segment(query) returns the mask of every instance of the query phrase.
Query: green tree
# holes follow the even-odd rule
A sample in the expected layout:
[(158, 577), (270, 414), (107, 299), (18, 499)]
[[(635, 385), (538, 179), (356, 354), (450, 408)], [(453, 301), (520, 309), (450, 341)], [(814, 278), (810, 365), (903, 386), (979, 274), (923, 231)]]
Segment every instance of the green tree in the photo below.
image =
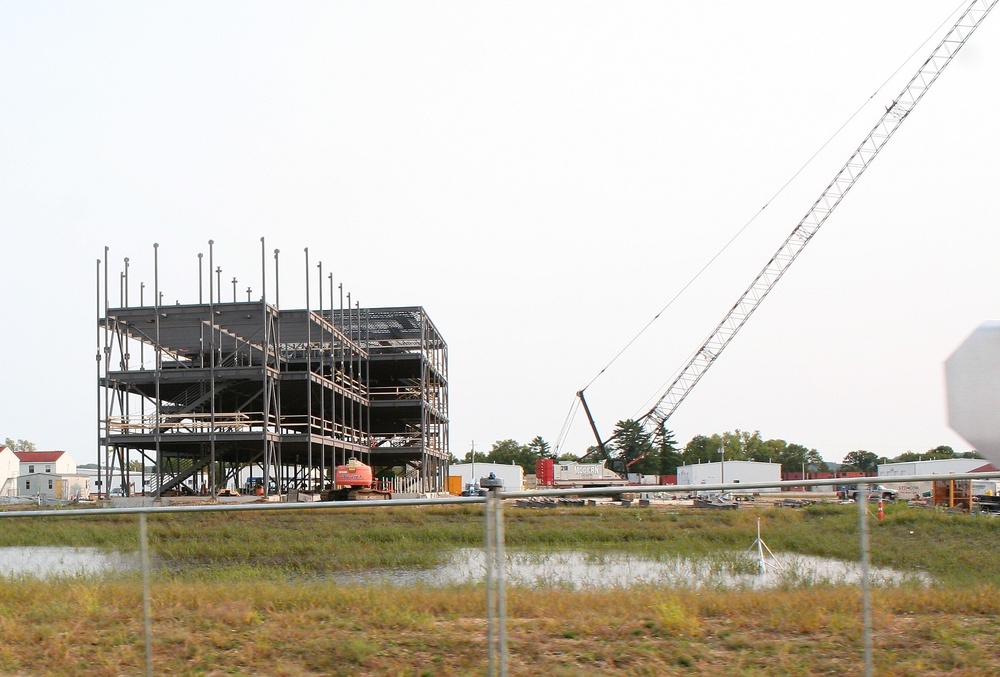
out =
[(941, 445), (927, 451), (924, 455), (925, 460), (951, 459), (957, 457), (952, 447), (945, 445)]
[(769, 449), (758, 431), (750, 432), (737, 429), (733, 431), (727, 431), (721, 435), (721, 442), (725, 449), (725, 460), (748, 460), (763, 461), (769, 457)]
[(677, 473), (677, 467), (683, 464), (683, 458), (677, 447), (677, 443), (673, 431), (666, 429), (662, 424), (654, 436), (654, 441), (659, 453), (660, 466), (658, 474), (665, 475), (673, 475)]
[(13, 451), (17, 452), (32, 451), (36, 451), (36, 445), (30, 441), (22, 439), (14, 440), (10, 438), (6, 438), (4, 444)]
[(628, 472), (646, 474), (656, 474), (660, 465), (659, 461), (658, 448), (654, 446), (651, 434), (645, 430), (641, 423), (633, 419), (628, 419), (617, 422), (612, 438), (613, 451), (610, 452), (616, 462), (612, 468), (620, 473)]
[(960, 454), (956, 453), (952, 447), (945, 445), (940, 445), (923, 453), (908, 451), (890, 460), (893, 462), (914, 462), (928, 460), (934, 460), (956, 458), (983, 458), (976, 452), (965, 452)]
[(713, 462), (720, 459), (719, 451), (721, 443), (721, 439), (717, 434), (710, 438), (703, 435), (697, 435), (686, 444), (682, 455), (684, 464), (689, 465), (704, 462)]
[(483, 462), (503, 464), (507, 465), (512, 464), (520, 465), (527, 474), (536, 472), (536, 462), (541, 457), (528, 445), (522, 445), (511, 439), (496, 441), (485, 455), (476, 451), (474, 460), (472, 451), (468, 452), (465, 457), (464, 462)]
[(814, 470), (824, 470), (828, 467), (819, 454), (815, 449), (809, 449), (802, 445), (793, 443), (787, 444), (772, 460), (781, 464), (783, 472), (798, 472)]
[(536, 436), (527, 445), (530, 450), (537, 455), (538, 458), (553, 458), (551, 446), (540, 436)]
[(877, 454), (864, 450), (856, 450), (845, 455), (842, 469), (855, 470), (867, 473), (872, 473), (876, 472), (879, 458)]

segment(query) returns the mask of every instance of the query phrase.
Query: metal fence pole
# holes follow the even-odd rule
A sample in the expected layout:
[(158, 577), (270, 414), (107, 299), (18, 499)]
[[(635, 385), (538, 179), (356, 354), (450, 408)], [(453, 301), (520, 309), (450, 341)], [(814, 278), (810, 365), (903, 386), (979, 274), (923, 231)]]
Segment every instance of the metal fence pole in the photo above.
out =
[(487, 624), (488, 675), (494, 677), (497, 673), (497, 661), (495, 639), (496, 618), (495, 613), (495, 596), (494, 579), (495, 555), (494, 551), (495, 539), (493, 531), (493, 502), (495, 498), (491, 491), (484, 505), (484, 548)]
[(488, 673), (491, 677), (507, 677), (508, 673), (506, 641), (506, 605), (504, 563), (502, 505), (501, 491), (503, 482), (492, 473), (488, 477), (480, 479), (480, 486), (488, 491), (485, 508), (486, 530), (486, 572), (488, 625), (487, 636), (489, 660)]
[(145, 672), (148, 677), (152, 677), (153, 673), (152, 648), (152, 630), (150, 584), (150, 563), (147, 532), (147, 514), (143, 511), (139, 516), (140, 555), (141, 559), (144, 630), (145, 658)]
[(864, 658), (864, 677), (873, 677), (873, 651), (869, 571), (869, 545), (868, 522), (868, 495), (870, 491), (870, 485), (858, 484), (855, 499), (858, 505), (861, 577), (863, 628)]
[(504, 528), (503, 511), (502, 489), (496, 489), (491, 491), (494, 501), (494, 533), (496, 541), (494, 550), (497, 563), (496, 567), (497, 611), (500, 677), (508, 677), (508, 653), (506, 623), (506, 593)]

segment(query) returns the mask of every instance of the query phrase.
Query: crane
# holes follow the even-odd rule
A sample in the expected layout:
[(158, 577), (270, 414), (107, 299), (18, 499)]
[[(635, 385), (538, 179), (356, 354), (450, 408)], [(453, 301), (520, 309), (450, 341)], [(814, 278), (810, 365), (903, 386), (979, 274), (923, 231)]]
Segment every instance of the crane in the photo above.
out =
[[(919, 68), (899, 95), (887, 106), (883, 115), (764, 267), (674, 379), (652, 408), (638, 420), (650, 431), (660, 430), (771, 291), (907, 117), (999, 0), (973, 0)], [(577, 393), (596, 437), (600, 451), (605, 457), (609, 456), (581, 390)]]

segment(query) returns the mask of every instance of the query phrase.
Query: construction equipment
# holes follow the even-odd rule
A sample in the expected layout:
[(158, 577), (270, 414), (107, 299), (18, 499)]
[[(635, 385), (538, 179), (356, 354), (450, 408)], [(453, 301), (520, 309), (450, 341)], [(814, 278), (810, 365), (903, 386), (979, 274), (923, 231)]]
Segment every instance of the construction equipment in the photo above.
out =
[(381, 488), (374, 477), (372, 468), (356, 459), (350, 458), (347, 464), (336, 466), (334, 474), (335, 488), (325, 494), (324, 500), (383, 500), (391, 498), (391, 492)]
[[(660, 430), (755, 311), (821, 227), (950, 62), (999, 0), (973, 0), (919, 68), (900, 94), (892, 100), (878, 122), (861, 143), (766, 265), (674, 379), (653, 407), (639, 419), (649, 431)], [(581, 390), (578, 395), (590, 420), (601, 451), (608, 457)]]

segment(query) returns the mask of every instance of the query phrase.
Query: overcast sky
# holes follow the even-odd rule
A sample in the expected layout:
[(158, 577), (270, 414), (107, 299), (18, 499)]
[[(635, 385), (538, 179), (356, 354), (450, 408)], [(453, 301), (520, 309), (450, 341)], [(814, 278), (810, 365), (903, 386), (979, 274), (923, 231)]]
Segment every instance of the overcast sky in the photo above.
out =
[[(713, 2), (16, 2), (0, 3), (0, 313), (0, 436), (33, 440), (41, 449), (65, 449), (82, 464), (97, 458), (96, 263), (108, 245), (113, 272), (129, 256), (132, 296), (141, 281), (152, 287), (153, 242), (158, 243), (164, 301), (197, 301), (197, 256), (212, 238), (227, 294), (233, 277), (260, 294), (261, 244), (282, 250), (281, 306), (304, 306), (304, 247), (363, 306), (423, 305), (450, 345), (451, 451), (458, 456), (509, 437), (525, 444), (538, 434), (555, 445), (576, 395), (860, 107), (855, 119), (621, 358), (587, 389), (588, 399), (605, 437), (619, 420), (642, 414), (745, 289), (936, 44), (958, 3), (947, 0)], [(766, 301), (669, 422), (679, 441), (739, 428), (815, 448), (829, 461), (860, 448), (890, 457), (946, 444), (964, 452), (971, 447), (948, 428), (942, 363), (978, 324), (998, 317), (1000, 232), (996, 203), (1000, 129), (1000, 15), (985, 22)], [(562, 448), (578, 454), (594, 441), (582, 413), (576, 414)]]

